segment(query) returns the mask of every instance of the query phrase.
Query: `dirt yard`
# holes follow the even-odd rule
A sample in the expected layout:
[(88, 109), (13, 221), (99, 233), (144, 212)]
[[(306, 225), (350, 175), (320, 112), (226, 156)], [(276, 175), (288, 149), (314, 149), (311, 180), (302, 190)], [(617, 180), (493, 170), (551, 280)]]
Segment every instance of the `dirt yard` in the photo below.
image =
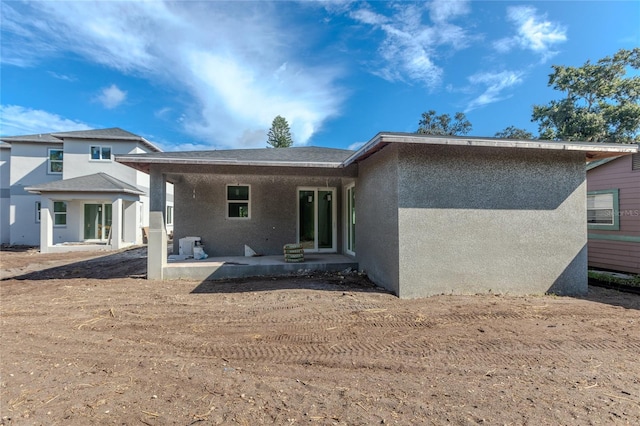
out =
[(145, 280), (145, 249), (134, 249), (113, 255), (95, 254), (42, 255), (33, 251), (1, 252), (0, 425), (67, 425), (320, 424), (370, 425), (375, 424), (496, 424), (537, 425), (640, 424), (640, 296), (593, 288), (585, 298), (444, 295), (420, 300), (401, 300), (373, 286), (356, 274), (220, 282), (157, 282)]

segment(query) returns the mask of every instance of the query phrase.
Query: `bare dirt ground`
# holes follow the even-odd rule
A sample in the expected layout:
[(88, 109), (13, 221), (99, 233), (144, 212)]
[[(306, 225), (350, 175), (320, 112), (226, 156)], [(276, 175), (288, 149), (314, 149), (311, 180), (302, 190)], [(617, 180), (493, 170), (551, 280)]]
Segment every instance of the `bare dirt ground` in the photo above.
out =
[(373, 286), (357, 274), (218, 282), (158, 282), (145, 280), (145, 249), (134, 249), (113, 255), (89, 254), (43, 255), (32, 251), (0, 252), (3, 279), (0, 283), (2, 325), (0, 337), (0, 425), (81, 425), (96, 424), (145, 425), (240, 424), (521, 424), (536, 425), (640, 424), (640, 296), (593, 288), (585, 298), (444, 295), (420, 300), (401, 300)]

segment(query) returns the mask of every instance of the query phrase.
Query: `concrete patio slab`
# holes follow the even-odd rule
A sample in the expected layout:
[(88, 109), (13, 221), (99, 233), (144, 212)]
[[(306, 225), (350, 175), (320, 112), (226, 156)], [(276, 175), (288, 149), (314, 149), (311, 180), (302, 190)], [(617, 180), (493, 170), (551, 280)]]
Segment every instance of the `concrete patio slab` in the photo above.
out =
[(286, 263), (283, 256), (267, 256), (249, 257), (237, 256), (215, 257), (199, 260), (168, 261), (164, 269), (164, 279), (211, 280), (271, 275), (285, 275), (297, 273), (301, 271), (337, 272), (349, 268), (357, 270), (359, 265), (354, 259), (347, 256), (335, 254), (325, 254), (305, 253), (305, 261), (300, 263)]

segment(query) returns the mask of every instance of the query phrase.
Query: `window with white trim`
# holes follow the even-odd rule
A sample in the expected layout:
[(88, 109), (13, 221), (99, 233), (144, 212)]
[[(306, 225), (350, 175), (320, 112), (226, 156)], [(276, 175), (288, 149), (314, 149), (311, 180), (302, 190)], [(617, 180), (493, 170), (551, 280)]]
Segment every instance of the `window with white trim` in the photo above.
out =
[(227, 191), (226, 197), (227, 209), (226, 217), (229, 218), (248, 219), (251, 217), (250, 200), (250, 185), (227, 185), (226, 189)]
[(41, 203), (40, 201), (36, 201), (35, 204), (35, 220), (38, 224), (41, 220)]
[(63, 171), (63, 150), (56, 148), (49, 148), (48, 151), (48, 174), (61, 174)]
[(54, 226), (65, 226), (67, 223), (67, 203), (62, 201), (54, 201)]
[(111, 150), (112, 152), (111, 146), (105, 146), (95, 145), (90, 147), (90, 152), (91, 160), (111, 161)]
[(619, 222), (618, 189), (610, 190), (590, 191), (587, 195), (587, 221), (589, 229), (600, 229), (619, 230)]
[(168, 225), (172, 225), (173, 223), (173, 206), (167, 206), (166, 209), (166, 224)]

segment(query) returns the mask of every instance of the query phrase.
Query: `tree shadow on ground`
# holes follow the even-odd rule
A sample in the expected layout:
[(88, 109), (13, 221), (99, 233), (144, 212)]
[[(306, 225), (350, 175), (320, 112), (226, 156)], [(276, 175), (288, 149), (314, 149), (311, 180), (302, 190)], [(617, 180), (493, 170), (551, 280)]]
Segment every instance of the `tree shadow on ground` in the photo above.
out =
[(192, 290), (191, 294), (200, 294), (207, 293), (212, 294), (235, 293), (283, 290), (320, 290), (341, 292), (363, 292), (391, 294), (387, 290), (376, 285), (369, 280), (366, 275), (355, 272), (349, 273), (321, 272), (314, 272), (303, 275), (268, 276), (226, 279), (222, 280), (204, 281)]
[(577, 298), (593, 302), (611, 305), (621, 307), (627, 309), (631, 309), (640, 310), (640, 295), (632, 293), (590, 285), (589, 286), (587, 295), (577, 297)]
[(129, 278), (146, 278), (147, 262), (147, 254), (146, 247), (135, 248), (117, 252), (94, 258), (52, 267), (41, 269), (26, 273), (2, 278), (2, 281), (11, 280), (32, 280), (36, 281), (40, 280), (61, 279), (106, 279)]

